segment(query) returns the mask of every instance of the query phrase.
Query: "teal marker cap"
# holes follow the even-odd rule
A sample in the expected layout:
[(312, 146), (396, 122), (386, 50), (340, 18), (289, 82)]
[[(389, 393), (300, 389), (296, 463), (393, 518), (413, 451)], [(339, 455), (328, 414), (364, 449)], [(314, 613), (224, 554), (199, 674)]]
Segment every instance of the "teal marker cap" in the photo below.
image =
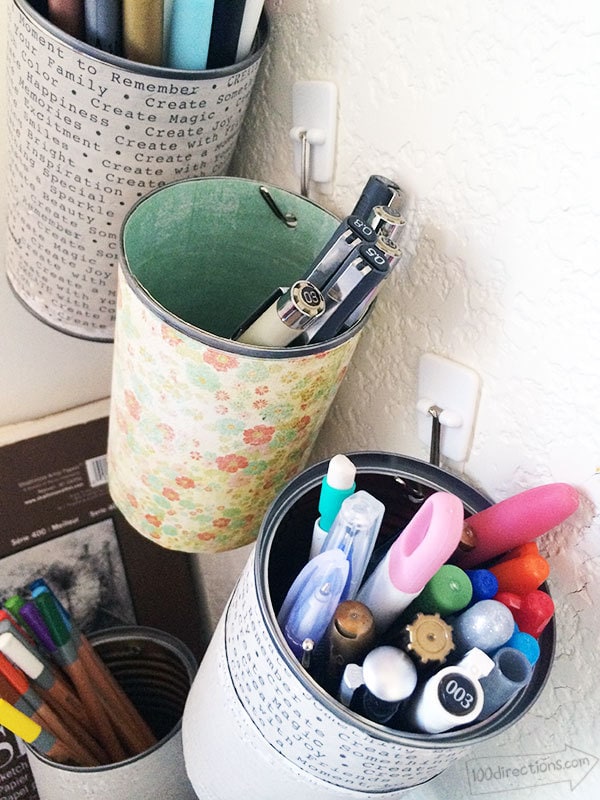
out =
[(319, 525), (323, 531), (328, 532), (344, 500), (355, 492), (356, 487), (355, 480), (356, 469), (352, 462), (344, 454), (338, 454), (333, 457), (329, 463), (328, 470), (322, 481), (318, 508), (320, 516)]

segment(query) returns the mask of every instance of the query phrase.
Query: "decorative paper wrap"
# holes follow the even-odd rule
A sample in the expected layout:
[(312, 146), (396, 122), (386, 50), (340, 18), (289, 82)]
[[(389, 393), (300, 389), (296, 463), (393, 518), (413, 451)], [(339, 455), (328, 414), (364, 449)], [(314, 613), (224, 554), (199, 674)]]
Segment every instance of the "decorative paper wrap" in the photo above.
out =
[[(439, 735), (413, 734), (369, 722), (324, 692), (293, 656), (277, 624), (276, 613), (284, 595), (308, 554), (320, 482), (327, 469), (326, 462), (311, 467), (288, 484), (269, 509), (253, 551), (218, 626), (189, 693), (183, 718), (183, 748), (188, 776), (198, 796), (212, 800), (280, 800), (371, 800), (400, 798), (406, 790), (433, 778), (462, 756), (479, 741), (496, 734), (513, 724), (534, 702), (546, 681), (554, 651), (554, 630), (541, 642), (542, 656), (528, 689), (512, 703), (485, 722)], [(386, 505), (386, 536), (415, 511), (415, 499), (441, 489), (459, 494), (468, 513), (486, 508), (490, 502), (467, 484), (431, 465), (390, 454), (349, 454), (357, 467), (357, 486), (375, 493)]]
[(254, 50), (244, 61), (227, 68), (189, 72), (135, 63), (91, 47), (59, 30), (23, 0), (9, 0), (7, 44), (8, 198), (7, 276), (17, 298), (39, 319), (65, 333), (82, 338), (103, 341), (112, 341), (116, 309), (119, 229), (127, 210), (142, 196), (177, 179), (227, 173), (269, 35), (268, 18), (263, 14)]
[(254, 540), (267, 507), (285, 483), (302, 470), (355, 349), (359, 327), (324, 344), (270, 350), (241, 344), (224, 337), (266, 293), (304, 270), (338, 222), (309, 200), (272, 188), (279, 203), (299, 216), (298, 229), (291, 230), (275, 217), (258, 192), (258, 184), (240, 179), (210, 178), (173, 184), (143, 200), (124, 225), (124, 248), (115, 336), (108, 451), (109, 490), (130, 525), (163, 547), (191, 552), (215, 552), (236, 548)]

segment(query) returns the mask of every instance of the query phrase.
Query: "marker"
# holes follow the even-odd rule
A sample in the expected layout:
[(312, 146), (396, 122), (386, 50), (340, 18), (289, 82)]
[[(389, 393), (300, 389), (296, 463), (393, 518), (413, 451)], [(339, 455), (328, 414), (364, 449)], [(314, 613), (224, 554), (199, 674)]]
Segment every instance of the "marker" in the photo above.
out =
[(264, 0), (246, 0), (235, 59), (236, 63), (242, 61), (251, 53), (264, 3)]
[(330, 460), (326, 474), (322, 480), (318, 507), (319, 517), (315, 521), (309, 559), (320, 553), (328, 532), (344, 500), (354, 492), (356, 487), (355, 480), (356, 470), (355, 466), (349, 458), (342, 454), (337, 454)]
[(126, 58), (136, 62), (154, 65), (161, 65), (162, 61), (163, 39), (163, 0), (123, 0), (123, 51)]
[(84, 35), (84, 17), (83, 0), (48, 0), (48, 16), (51, 23), (55, 25), (66, 33), (78, 39), (83, 39)]
[(498, 591), (498, 581), (495, 575), (487, 569), (478, 569), (465, 571), (472, 585), (472, 598), (470, 603), (473, 604), (481, 600), (489, 599), (493, 599)]
[(323, 636), (339, 602), (348, 578), (349, 563), (342, 551), (338, 549), (323, 552), (307, 563), (296, 578), (286, 596), (278, 616), (278, 621), (285, 639), (295, 656), (301, 661), (303, 652), (302, 645), (305, 639), (311, 639), (316, 647)]
[(349, 563), (348, 579), (341, 600), (354, 599), (361, 583), (379, 531), (385, 510), (385, 505), (363, 489), (350, 495), (343, 501), (323, 544), (322, 552), (337, 549), (343, 552)]
[(516, 623), (521, 631), (528, 633), (536, 639), (540, 637), (545, 628), (554, 615), (555, 607), (553, 600), (546, 592), (537, 589), (524, 595), (520, 595), (512, 592), (498, 592), (495, 599), (507, 606), (510, 610)]
[(473, 592), (473, 588), (468, 576), (462, 569), (450, 564), (443, 564), (435, 573), (418, 596), (410, 605), (403, 614), (412, 619), (417, 613), (432, 614), (438, 613), (442, 617), (461, 611), (470, 603)]
[(418, 613), (412, 622), (405, 626), (401, 635), (399, 646), (409, 654), (418, 666), (442, 665), (446, 660), (448, 655), (455, 648), (452, 632), (452, 627), (436, 613), (432, 614)]
[(460, 538), (463, 524), (463, 504), (456, 496), (446, 492), (435, 492), (426, 499), (406, 527), (397, 538), (360, 590), (356, 598), (370, 608), (379, 631), (385, 630), (393, 621), (418, 595), (427, 583), (455, 549)]
[(343, 671), (348, 664), (353, 663), (361, 665), (365, 656), (375, 646), (376, 638), (374, 619), (369, 609), (363, 604), (353, 600), (346, 600), (339, 604), (330, 623), (326, 632), (324, 649), (326, 660), (325, 673), (326, 687), (333, 693), (339, 685)]
[(72, 760), (71, 755), (65, 745), (57, 741), (56, 737), (46, 731), (38, 724), (5, 700), (0, 698), (0, 724), (28, 743), (37, 751), (47, 756), (52, 760), (62, 763), (67, 763)]
[(211, 16), (212, 27), (209, 22), (210, 38), (207, 63), (208, 69), (216, 69), (232, 65), (235, 61), (237, 53), (239, 39), (244, 13), (245, 0), (213, 0), (214, 6), (214, 11)]
[(288, 289), (284, 290), (277, 299), (240, 333), (236, 333), (234, 338), (243, 343), (263, 347), (283, 348), (290, 344), (317, 318), (325, 311), (325, 301), (319, 289), (303, 279), (296, 282)]
[(455, 727), (467, 725), (477, 719), (483, 707), (484, 695), (480, 680), (484, 676), (490, 673), (494, 666), (494, 661), (485, 653), (475, 648), (467, 653), (457, 665), (442, 668), (416, 690), (403, 711), (405, 719), (411, 726), (422, 732), (433, 734), (441, 733)]
[(394, 716), (403, 701), (413, 693), (417, 683), (417, 672), (414, 664), (403, 650), (387, 645), (382, 645), (370, 651), (364, 660), (362, 668), (354, 664), (346, 667), (340, 689), (340, 701), (365, 717), (380, 724), (385, 724)]
[(484, 702), (479, 715), (479, 719), (485, 719), (507, 703), (522, 689), (529, 683), (532, 675), (532, 665), (522, 652), (510, 646), (505, 646), (493, 655), (494, 668), (486, 675), (481, 677), (480, 682), (484, 695)]
[(214, 4), (214, 0), (171, 0), (169, 11), (165, 16), (166, 65), (171, 68), (186, 70), (204, 70), (207, 65)]
[(85, 18), (85, 39), (88, 44), (109, 53), (120, 56), (122, 52), (122, 15), (121, 0), (85, 0), (84, 6)]
[(524, 595), (539, 588), (542, 583), (546, 580), (550, 573), (550, 568), (547, 560), (539, 554), (533, 554), (513, 558), (494, 565), (489, 568), (498, 580), (498, 590), (504, 592), (510, 592)]
[(495, 600), (482, 600), (449, 620), (453, 630), (453, 636), (457, 652), (462, 653), (473, 648), (477, 648), (487, 653), (494, 651), (506, 643), (514, 631), (514, 620), (508, 608)]
[(534, 637), (527, 633), (520, 631), (515, 624), (515, 629), (511, 637), (503, 647), (514, 649), (520, 651), (527, 659), (532, 667), (536, 664), (540, 656), (540, 647), (537, 641)]
[(473, 515), (466, 520), (465, 525), (472, 531), (476, 538), (476, 544), (470, 552), (458, 550), (451, 560), (464, 569), (475, 567), (524, 543), (535, 539), (562, 523), (577, 510), (579, 503), (579, 494), (575, 488), (565, 483), (553, 483), (529, 489), (495, 504), (484, 510)]

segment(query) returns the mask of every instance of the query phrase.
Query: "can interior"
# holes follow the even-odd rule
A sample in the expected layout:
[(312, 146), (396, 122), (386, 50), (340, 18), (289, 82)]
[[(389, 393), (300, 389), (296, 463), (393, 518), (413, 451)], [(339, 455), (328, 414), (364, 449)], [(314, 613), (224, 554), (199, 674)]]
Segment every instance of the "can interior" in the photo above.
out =
[(297, 227), (289, 227), (273, 213), (258, 190), (262, 184), (240, 178), (201, 178), (176, 182), (149, 194), (134, 207), (123, 225), (121, 241), (125, 268), (147, 295), (166, 311), (187, 323), (217, 336), (229, 338), (254, 310), (280, 286), (288, 287), (305, 274), (313, 260), (338, 224), (336, 217), (307, 199), (275, 187), (267, 187), (280, 211), (297, 216)]
[(193, 665), (188, 654), (183, 655), (160, 641), (133, 634), (127, 637), (118, 635), (92, 640), (95, 648), (111, 672), (159, 741), (170, 734), (180, 723), (193, 676)]
[[(536, 664), (529, 684), (506, 705), (486, 719), (474, 724), (435, 735), (401, 731), (372, 723), (349, 711), (323, 690), (301, 667), (287, 646), (276, 621), (276, 616), (291, 584), (308, 559), (314, 521), (317, 517), (321, 478), (326, 473), (327, 463), (318, 464), (296, 479), (280, 497), (280, 509), (275, 502), (263, 526), (259, 540), (272, 524), (272, 534), (263, 543), (269, 556), (266, 570), (268, 590), (273, 612), (272, 618), (282, 652), (290, 666), (311, 692), (321, 694), (331, 709), (340, 716), (363, 720), (366, 728), (391, 732), (393, 737), (406, 737), (412, 740), (439, 740), (447, 744), (479, 741), (493, 735), (514, 722), (531, 706), (545, 685), (553, 660), (555, 644), (555, 630), (554, 619), (547, 625), (539, 640), (541, 655)], [(388, 454), (380, 454), (381, 472), (368, 466), (371, 454), (349, 454), (352, 461), (357, 465), (356, 488), (366, 490), (384, 503), (386, 510), (373, 553), (384, 551), (417, 511), (422, 502), (436, 490), (452, 491), (462, 499), (466, 517), (489, 506), (489, 499), (457, 478), (427, 463)], [(544, 583), (540, 588), (549, 591)]]

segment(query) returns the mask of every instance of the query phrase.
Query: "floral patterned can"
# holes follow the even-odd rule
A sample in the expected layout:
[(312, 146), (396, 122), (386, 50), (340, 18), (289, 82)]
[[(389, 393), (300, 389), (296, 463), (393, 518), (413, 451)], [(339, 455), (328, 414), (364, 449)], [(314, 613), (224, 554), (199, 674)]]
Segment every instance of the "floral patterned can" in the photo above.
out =
[(169, 184), (144, 198), (131, 210), (122, 227), (108, 449), (109, 490), (115, 503), (136, 531), (166, 548), (189, 552), (216, 552), (236, 548), (255, 540), (266, 509), (283, 486), (303, 468), (355, 349), (361, 324), (326, 343), (276, 349), (244, 345), (229, 338), (245, 318), (278, 286), (287, 286), (301, 276), (338, 224), (337, 218), (305, 198), (273, 187), (267, 188), (281, 210), (298, 218), (296, 228), (288, 227), (263, 200), (258, 182), (235, 178), (199, 178)]

